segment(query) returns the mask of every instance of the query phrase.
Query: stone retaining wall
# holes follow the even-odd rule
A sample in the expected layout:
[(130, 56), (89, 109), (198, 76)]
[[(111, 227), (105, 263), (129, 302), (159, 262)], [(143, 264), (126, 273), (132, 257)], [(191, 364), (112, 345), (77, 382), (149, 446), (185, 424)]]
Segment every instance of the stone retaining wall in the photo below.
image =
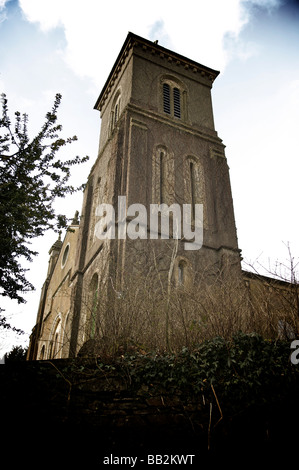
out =
[(92, 464), (103, 465), (107, 456), (137, 455), (141, 456), (154, 455), (194, 455), (193, 464), (217, 458), (235, 458), (240, 451), (249, 456), (260, 454), (261, 449), (268, 456), (281, 451), (286, 444), (289, 453), (296, 449), (296, 424), (298, 416), (297, 408), (291, 401), (271, 409), (261, 406), (233, 418), (221, 417), (220, 411), (215, 404), (205, 403), (201, 397), (183, 396), (180, 392), (171, 395), (162, 389), (154, 394), (144, 384), (137, 389), (131, 387), (129, 377), (103, 373), (90, 361), (53, 360), (12, 363), (0, 366), (1, 400), (1, 427), (3, 431), (2, 448), (9, 446), (14, 462), (24, 463), (31, 462), (34, 467), (41, 459), (45, 462), (58, 461), (61, 469), (64, 465)]

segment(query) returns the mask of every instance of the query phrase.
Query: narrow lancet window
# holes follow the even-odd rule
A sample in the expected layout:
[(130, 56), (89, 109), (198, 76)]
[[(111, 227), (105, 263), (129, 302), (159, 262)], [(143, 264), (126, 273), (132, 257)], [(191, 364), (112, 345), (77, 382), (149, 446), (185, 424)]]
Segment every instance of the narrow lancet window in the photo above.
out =
[(192, 162), (190, 162), (190, 188), (191, 202), (191, 206), (192, 212), (191, 210), (192, 218), (192, 222), (194, 222), (195, 218), (195, 204), (196, 200), (195, 189), (195, 172), (194, 163)]
[(178, 285), (182, 285), (183, 283), (183, 268), (182, 264), (179, 264), (178, 269)]
[(110, 133), (112, 133), (117, 124), (118, 120), (120, 116), (120, 109), (121, 111), (120, 104), (120, 100), (121, 96), (119, 91), (116, 95), (112, 104), (110, 120)]
[(117, 103), (114, 110), (114, 125), (116, 125), (118, 118), (118, 103)]
[(180, 91), (178, 88), (174, 88), (173, 90), (173, 94), (174, 112), (174, 117), (181, 118), (181, 110), (180, 95)]
[(165, 160), (163, 152), (160, 152), (160, 190), (160, 204), (164, 203), (165, 202), (164, 187), (164, 160)]
[(60, 346), (59, 342), (61, 326), (61, 321), (59, 318), (56, 322), (55, 326), (51, 339), (50, 344), (49, 355), (49, 359), (57, 358), (60, 351)]
[(184, 96), (185, 92), (177, 85), (176, 85), (174, 81), (165, 81), (162, 88), (163, 106), (163, 111), (167, 114), (173, 118), (181, 119), (184, 114), (184, 104), (185, 100)]
[(163, 108), (165, 113), (170, 114), (171, 114), (170, 99), (170, 88), (169, 84), (165, 83), (163, 85)]
[(180, 261), (178, 265), (178, 275), (177, 282), (178, 286), (182, 286), (185, 284), (186, 270), (186, 262), (184, 261)]

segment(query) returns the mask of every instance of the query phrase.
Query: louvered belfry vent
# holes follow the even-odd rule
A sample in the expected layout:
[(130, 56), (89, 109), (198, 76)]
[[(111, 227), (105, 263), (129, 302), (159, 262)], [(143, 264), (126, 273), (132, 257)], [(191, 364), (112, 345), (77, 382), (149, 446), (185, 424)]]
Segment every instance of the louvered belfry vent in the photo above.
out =
[(180, 96), (180, 91), (178, 88), (174, 88), (173, 90), (174, 108), (174, 117), (180, 118), (181, 117), (181, 113)]
[(163, 108), (165, 113), (169, 114), (171, 113), (170, 108), (170, 86), (166, 83), (164, 83), (163, 86)]

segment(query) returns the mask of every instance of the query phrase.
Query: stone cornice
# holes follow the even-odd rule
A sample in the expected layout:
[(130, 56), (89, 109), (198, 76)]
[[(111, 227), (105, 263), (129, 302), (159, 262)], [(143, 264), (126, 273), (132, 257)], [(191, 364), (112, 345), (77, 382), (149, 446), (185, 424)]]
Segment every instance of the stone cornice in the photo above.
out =
[(139, 114), (155, 120), (157, 122), (164, 123), (186, 133), (192, 134), (203, 139), (204, 140), (221, 146), (221, 148), (225, 148), (221, 138), (218, 136), (216, 131), (213, 131), (214, 135), (210, 133), (200, 129), (195, 129), (192, 125), (178, 120), (174, 121), (172, 117), (165, 116), (160, 113), (155, 112), (151, 110), (146, 110), (133, 103), (128, 103), (126, 108), (128, 111), (135, 112)]
[(219, 72), (194, 61), (161, 46), (156, 43), (143, 38), (132, 33), (128, 33), (127, 37), (123, 45), (105, 84), (94, 107), (96, 109), (101, 111), (106, 101), (110, 94), (110, 92), (126, 61), (132, 48), (139, 47), (145, 52), (147, 52), (153, 55), (157, 55), (169, 63), (171, 63), (190, 71), (195, 74), (199, 74), (212, 84), (213, 82), (219, 74)]

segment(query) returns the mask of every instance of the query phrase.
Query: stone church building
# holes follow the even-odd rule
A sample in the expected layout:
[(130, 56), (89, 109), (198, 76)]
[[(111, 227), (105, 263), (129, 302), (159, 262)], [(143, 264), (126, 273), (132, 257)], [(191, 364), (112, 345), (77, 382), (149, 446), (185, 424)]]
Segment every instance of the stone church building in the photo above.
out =
[[(127, 280), (131, 279), (135, 285), (151, 272), (158, 273), (159, 282), (175, 286), (196, 284), (198, 277), (209, 268), (219, 272), (226, 266), (241, 276), (241, 261), (237, 238), (228, 166), (223, 142), (215, 131), (211, 95), (212, 86), (219, 72), (160, 46), (157, 41), (153, 42), (129, 33), (95, 105), (95, 109), (101, 113), (101, 128), (98, 154), (89, 175), (85, 189), (81, 214), (76, 214), (63, 241), (59, 238), (51, 248), (47, 276), (42, 289), (36, 324), (31, 335), (28, 359), (41, 359), (75, 357), (90, 338), (97, 338), (99, 342), (109, 327), (109, 312), (104, 319), (103, 310), (110, 311), (107, 306), (99, 312), (99, 307), (112, 298), (120, 298)], [(120, 215), (119, 196), (125, 196), (126, 207), (141, 204), (150, 212), (150, 204), (185, 205), (203, 204), (202, 236), (202, 247), (197, 250), (186, 250), (184, 237), (175, 238), (171, 235), (172, 225), (168, 239), (162, 237), (160, 225), (156, 239), (150, 239), (148, 229), (134, 239), (122, 235), (120, 229), (133, 217)], [(109, 204), (114, 207), (115, 218), (114, 237), (100, 239), (97, 235), (97, 225), (101, 216), (98, 210), (99, 204)], [(103, 315), (100, 332), (98, 315)], [(151, 289), (155, 288), (154, 276), (150, 282)]]

